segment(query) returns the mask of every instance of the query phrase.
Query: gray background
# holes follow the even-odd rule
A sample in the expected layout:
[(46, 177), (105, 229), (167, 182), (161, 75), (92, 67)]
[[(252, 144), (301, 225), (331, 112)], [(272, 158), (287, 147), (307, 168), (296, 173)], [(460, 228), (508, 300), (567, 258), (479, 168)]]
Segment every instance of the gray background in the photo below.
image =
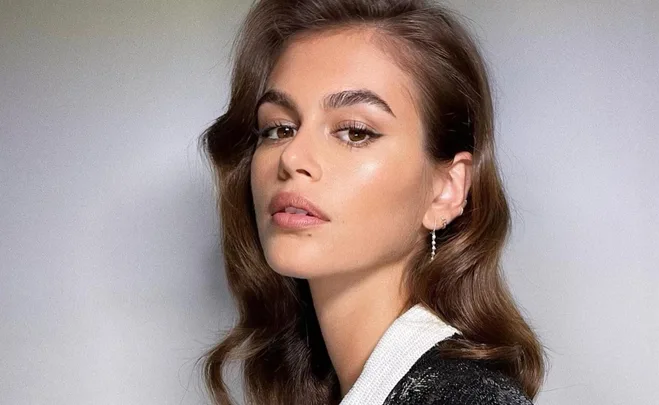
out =
[[(213, 191), (208, 172), (196, 149), (196, 137), (224, 109), (227, 96), (230, 40), (248, 5), (235, 1), (0, 1), (0, 403), (5, 404), (197, 404), (205, 401), (193, 363), (234, 317), (220, 265)], [(659, 3), (655, 1), (479, 1), (451, 3), (471, 19), (491, 68), (496, 96), (499, 156), (514, 211), (514, 227), (504, 264), (513, 292), (548, 349), (551, 369), (537, 404), (608, 404), (655, 403), (659, 393), (659, 298), (659, 213), (659, 136), (655, 120), (659, 117)]]

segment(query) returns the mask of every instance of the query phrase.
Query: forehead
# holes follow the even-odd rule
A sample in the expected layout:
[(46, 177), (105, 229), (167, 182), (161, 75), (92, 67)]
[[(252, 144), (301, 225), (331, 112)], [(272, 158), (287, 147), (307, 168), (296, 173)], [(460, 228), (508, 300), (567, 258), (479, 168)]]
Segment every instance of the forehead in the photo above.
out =
[(302, 102), (313, 102), (330, 93), (348, 89), (366, 88), (384, 98), (394, 111), (411, 108), (414, 98), (412, 80), (396, 63), (392, 55), (384, 51), (376, 36), (381, 35), (374, 30), (360, 29), (337, 29), (329, 31), (309, 34), (296, 37), (287, 44), (272, 71), (268, 81), (268, 88), (276, 87), (285, 91)]

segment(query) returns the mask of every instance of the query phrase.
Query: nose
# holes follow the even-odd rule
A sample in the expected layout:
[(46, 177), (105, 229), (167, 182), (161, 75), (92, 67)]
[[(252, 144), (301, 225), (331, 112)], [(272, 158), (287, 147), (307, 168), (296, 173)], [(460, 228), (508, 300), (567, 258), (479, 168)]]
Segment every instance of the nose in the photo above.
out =
[(321, 171), (316, 151), (318, 147), (319, 139), (318, 134), (309, 129), (304, 129), (301, 125), (297, 132), (285, 145), (282, 149), (279, 162), (279, 170), (278, 174), (280, 179), (286, 179), (292, 177), (301, 176), (306, 177), (314, 181), (318, 181), (321, 177)]

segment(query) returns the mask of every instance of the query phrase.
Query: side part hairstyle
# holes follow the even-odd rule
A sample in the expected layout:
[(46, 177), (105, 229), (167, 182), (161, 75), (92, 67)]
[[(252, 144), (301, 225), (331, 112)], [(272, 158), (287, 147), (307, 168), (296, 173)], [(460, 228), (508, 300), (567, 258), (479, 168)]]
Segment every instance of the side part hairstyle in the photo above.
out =
[(421, 302), (445, 321), (461, 331), (465, 339), (453, 340), (441, 350), (448, 357), (484, 360), (515, 380), (530, 399), (536, 396), (544, 375), (544, 358), (541, 345), (517, 308), (501, 274), (500, 261), (511, 223), (509, 208), (495, 160), (492, 98), (484, 63), (469, 33), (449, 10), (430, 1), (418, 0), (262, 0), (253, 4), (236, 39), (229, 108), (202, 135), (199, 142), (212, 164), (217, 189), (226, 277), (239, 314), (236, 324), (204, 358), (204, 377), (214, 404), (234, 404), (224, 377), (225, 368), (231, 360), (241, 360), (245, 395), (248, 404), (337, 404), (340, 400), (338, 379), (327, 352), (313, 307), (307, 281), (279, 275), (267, 265), (258, 236), (250, 184), (250, 165), (256, 142), (256, 104), (264, 92), (268, 77), (284, 47), (298, 36), (336, 29), (368, 29), (376, 31), (377, 42), (413, 80), (424, 131), (426, 153), (431, 162), (450, 163), (457, 152), (468, 151), (473, 155), (472, 183), (464, 213), (437, 234), (438, 245), (435, 259), (430, 260), (429, 242), (419, 247), (406, 271), (405, 281), (411, 293), (407, 307)]

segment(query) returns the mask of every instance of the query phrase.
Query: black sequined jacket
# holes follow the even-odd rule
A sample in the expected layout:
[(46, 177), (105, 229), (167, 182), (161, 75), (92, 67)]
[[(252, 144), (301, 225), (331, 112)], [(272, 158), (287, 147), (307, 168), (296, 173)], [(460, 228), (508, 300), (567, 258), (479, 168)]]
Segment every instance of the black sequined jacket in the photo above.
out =
[[(515, 381), (481, 361), (457, 359), (448, 359), (440, 356), (438, 348), (447, 341), (442, 341), (422, 355), (412, 367), (390, 392), (383, 405), (531, 405), (532, 403), (519, 387)], [(451, 338), (459, 338), (458, 334)]]

